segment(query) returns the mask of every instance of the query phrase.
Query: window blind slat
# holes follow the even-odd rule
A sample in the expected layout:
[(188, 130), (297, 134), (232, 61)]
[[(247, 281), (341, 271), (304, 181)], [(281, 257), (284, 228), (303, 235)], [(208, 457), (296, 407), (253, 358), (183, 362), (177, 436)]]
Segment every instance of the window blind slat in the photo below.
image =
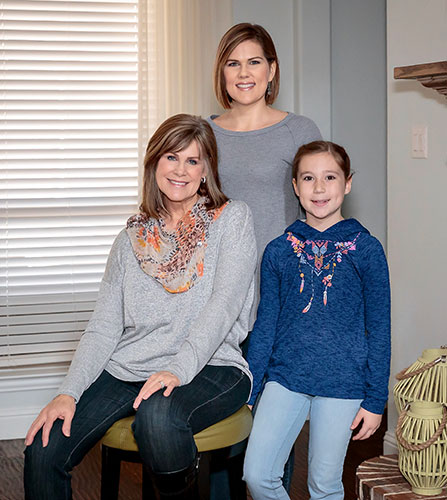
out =
[[(29, 294), (18, 296), (10, 296), (8, 299), (8, 304), (6, 304), (6, 296), (0, 296), (0, 304), (2, 307), (2, 314), (10, 314), (14, 312), (14, 308), (23, 306), (31, 308), (29, 310), (31, 314), (34, 312), (33, 306), (37, 306), (44, 311), (49, 312), (55, 310), (57, 311), (60, 304), (64, 304), (65, 310), (71, 310), (78, 307), (83, 308), (85, 302), (94, 302), (97, 298), (97, 290), (90, 292), (75, 292), (71, 291), (65, 294), (61, 293), (48, 294), (40, 293), (35, 295)], [(18, 314), (23, 314), (24, 310), (19, 310)]]
[(141, 110), (139, 92), (143, 89), (139, 75), (139, 0), (78, 1), (42, 0), (0, 0), (2, 43), (0, 77), (3, 83), (1, 108), (2, 114), (0, 167), (0, 368), (63, 362), (70, 360), (93, 309), (111, 244), (129, 216), (137, 211), (138, 199), (139, 127)]

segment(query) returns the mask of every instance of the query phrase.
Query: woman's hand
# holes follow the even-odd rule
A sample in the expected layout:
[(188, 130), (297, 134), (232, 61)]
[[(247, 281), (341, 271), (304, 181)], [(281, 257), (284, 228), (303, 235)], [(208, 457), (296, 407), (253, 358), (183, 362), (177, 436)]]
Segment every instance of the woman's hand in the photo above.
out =
[(160, 371), (150, 376), (146, 382), (141, 389), (133, 404), (134, 409), (138, 408), (142, 400), (146, 400), (153, 394), (159, 390), (164, 389), (163, 395), (167, 397), (171, 394), (174, 388), (180, 385), (180, 381), (177, 376), (168, 371)]
[(70, 437), (71, 423), (75, 412), (76, 406), (75, 401), (73, 397), (65, 394), (60, 394), (54, 398), (51, 402), (42, 409), (38, 416), (34, 421), (29, 429), (25, 439), (25, 445), (31, 445), (37, 432), (42, 428), (42, 446), (45, 447), (48, 445), (50, 432), (54, 422), (57, 418), (64, 420), (62, 431), (66, 437)]
[(382, 419), (382, 415), (373, 413), (368, 411), (361, 407), (353, 421), (351, 426), (351, 430), (354, 430), (360, 423), (363, 419), (363, 423), (358, 433), (351, 439), (356, 440), (363, 440), (369, 438), (379, 427)]

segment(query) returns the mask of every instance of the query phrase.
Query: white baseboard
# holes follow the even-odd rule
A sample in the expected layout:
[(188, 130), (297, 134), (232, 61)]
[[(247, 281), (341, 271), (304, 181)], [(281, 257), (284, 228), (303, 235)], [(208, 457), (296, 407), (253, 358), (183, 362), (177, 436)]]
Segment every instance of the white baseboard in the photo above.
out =
[(0, 440), (24, 438), (29, 427), (40, 411), (54, 396), (67, 371), (67, 365), (52, 365), (47, 367), (7, 370), (0, 373)]
[(383, 443), (384, 453), (386, 455), (393, 454), (397, 454), (398, 452), (397, 444), (395, 435), (394, 431), (388, 430), (387, 430), (385, 434)]

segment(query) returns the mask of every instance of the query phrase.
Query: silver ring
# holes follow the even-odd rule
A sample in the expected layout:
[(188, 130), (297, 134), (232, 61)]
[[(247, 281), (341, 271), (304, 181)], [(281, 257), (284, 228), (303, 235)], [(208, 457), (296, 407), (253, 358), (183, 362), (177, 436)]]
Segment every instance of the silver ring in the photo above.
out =
[(162, 381), (158, 382), (160, 383), (162, 389), (166, 387), (164, 382)]

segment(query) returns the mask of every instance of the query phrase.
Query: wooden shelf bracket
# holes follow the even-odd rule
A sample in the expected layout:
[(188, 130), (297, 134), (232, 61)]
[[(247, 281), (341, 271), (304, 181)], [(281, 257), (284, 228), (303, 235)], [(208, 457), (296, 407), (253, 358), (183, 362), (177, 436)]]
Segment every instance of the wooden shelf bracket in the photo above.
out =
[(439, 61), (441, 62), (428, 63), (409, 66), (395, 67), (394, 70), (394, 79), (416, 79), (424, 86), (435, 90), (441, 94), (447, 97), (447, 61)]

